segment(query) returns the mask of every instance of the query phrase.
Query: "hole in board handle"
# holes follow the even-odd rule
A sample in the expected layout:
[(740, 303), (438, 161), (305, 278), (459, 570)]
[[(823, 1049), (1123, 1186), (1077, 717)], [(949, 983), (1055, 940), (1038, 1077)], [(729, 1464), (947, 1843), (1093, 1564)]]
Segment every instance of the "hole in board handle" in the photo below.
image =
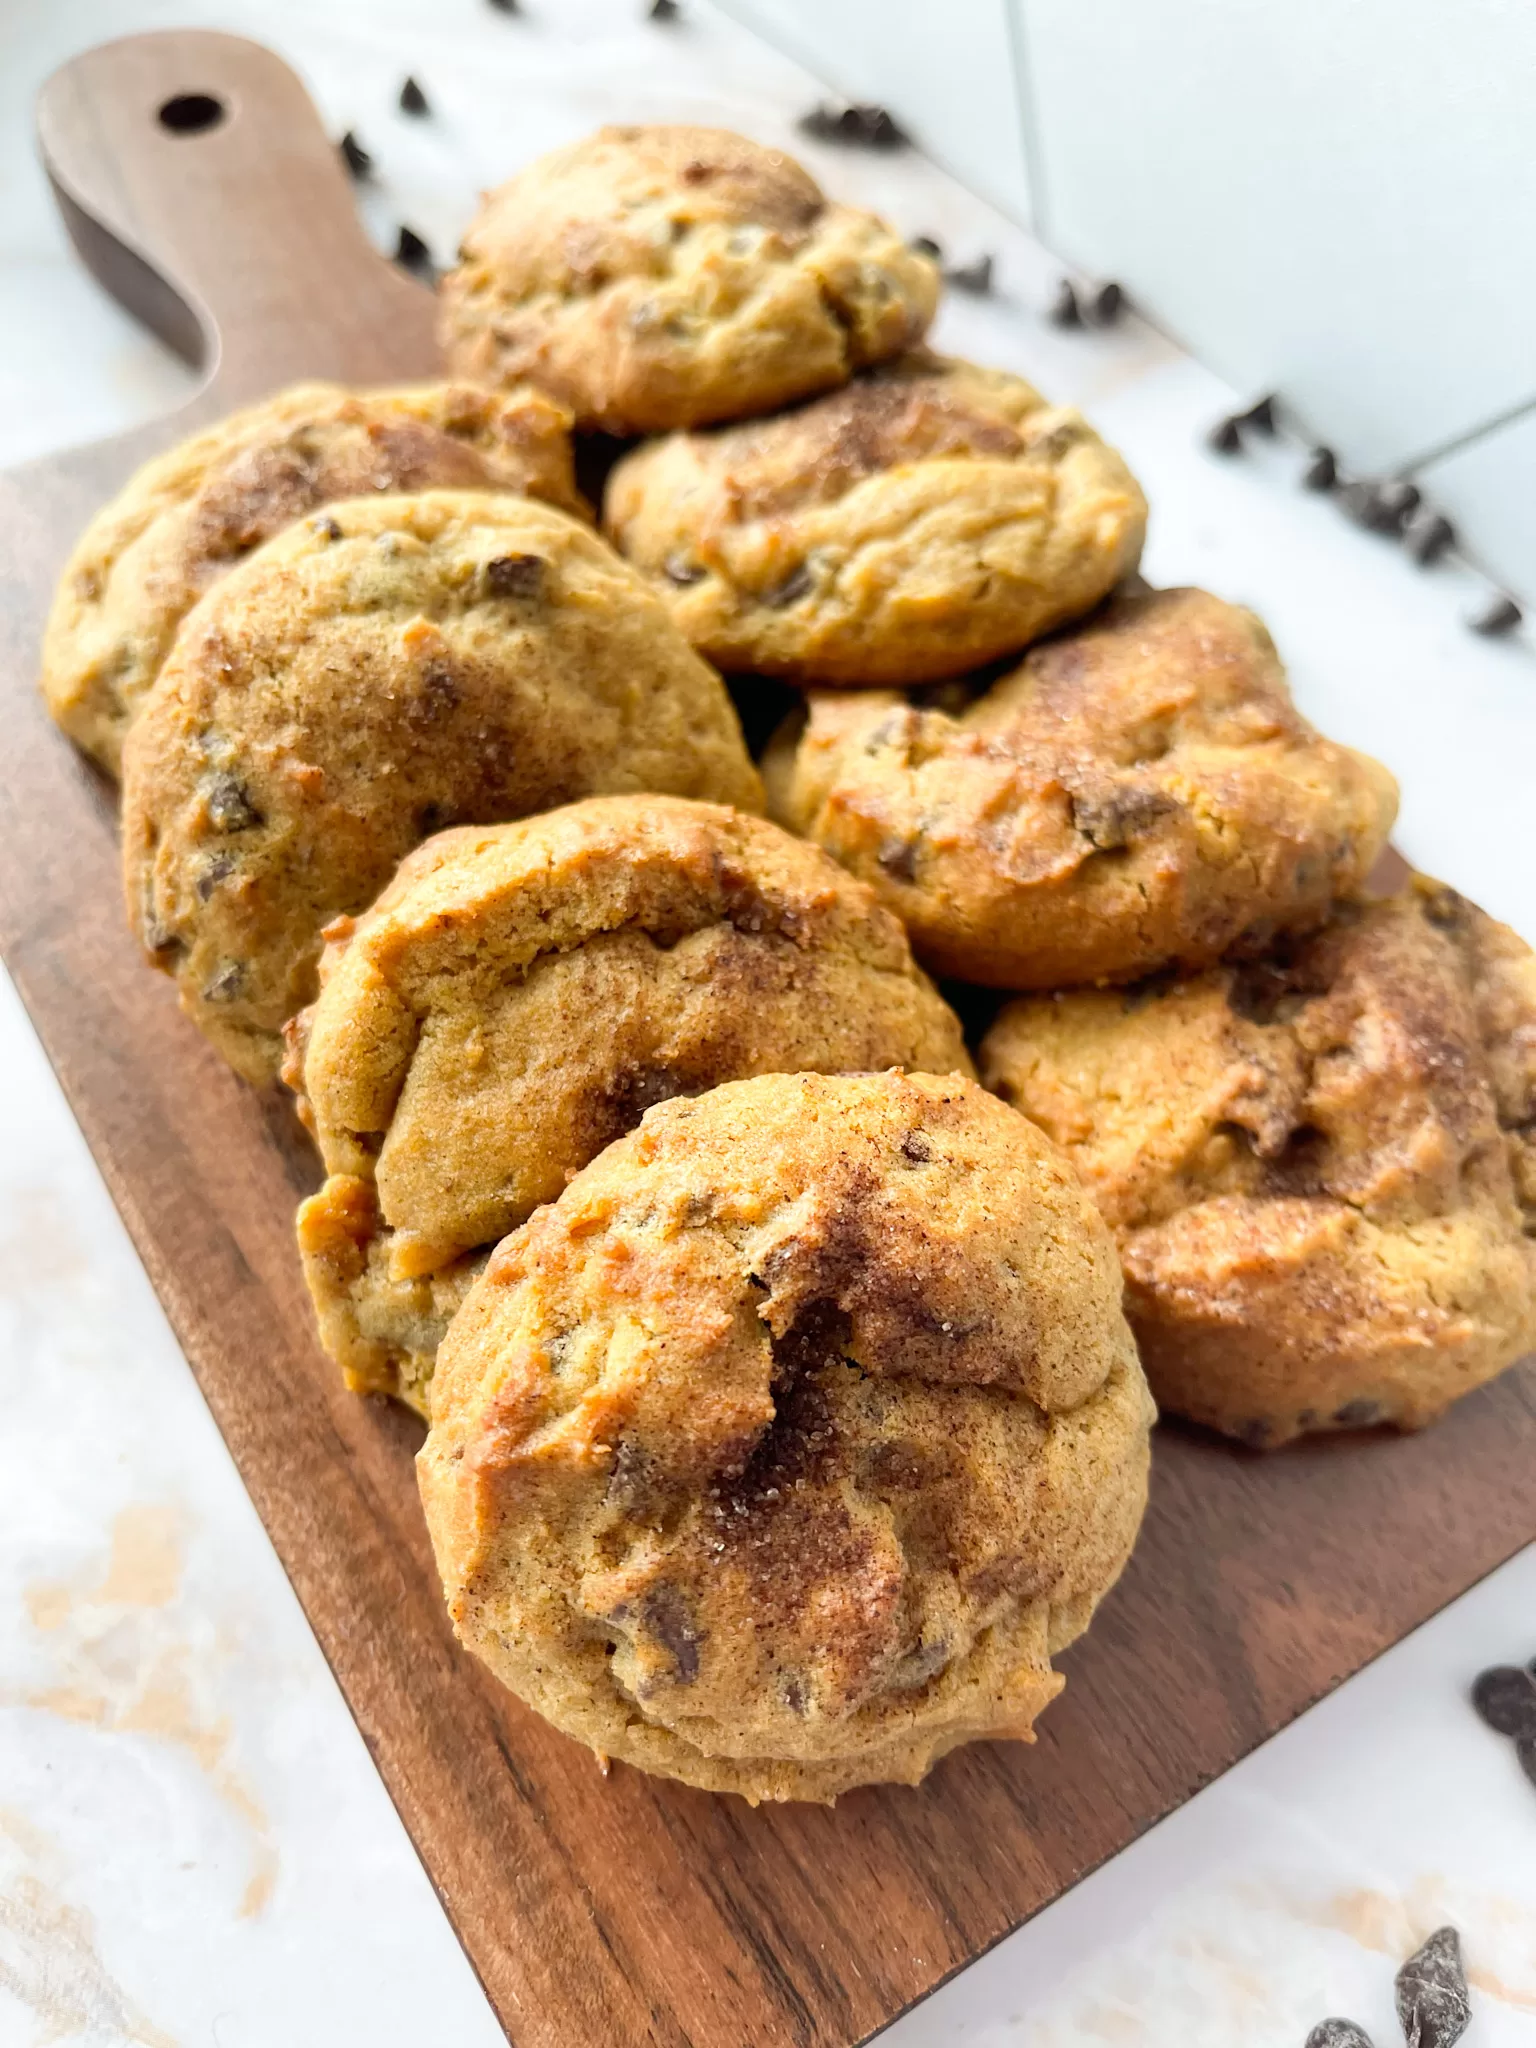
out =
[(192, 135), (204, 133), (220, 125), (226, 117), (227, 107), (221, 99), (207, 93), (189, 93), (174, 96), (163, 103), (158, 110), (158, 121), (163, 128), (174, 135)]

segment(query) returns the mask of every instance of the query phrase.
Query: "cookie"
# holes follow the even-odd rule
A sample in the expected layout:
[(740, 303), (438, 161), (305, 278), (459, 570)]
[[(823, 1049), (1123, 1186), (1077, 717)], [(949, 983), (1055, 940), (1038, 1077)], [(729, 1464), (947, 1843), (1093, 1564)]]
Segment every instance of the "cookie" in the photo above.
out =
[(330, 927), (317, 1004), (292, 1026), (288, 1078), (300, 1090), (330, 1178), (299, 1213), (299, 1239), (325, 1345), (356, 1390), (399, 1393), (425, 1411), (435, 1345), (483, 1254), (657, 1102), (757, 1073), (911, 1068), (970, 1073), (958, 1020), (913, 962), (900, 924), (821, 851), (741, 812), (665, 796), (598, 797), (521, 823), (447, 831), (417, 848), (368, 914)]
[(281, 529), (330, 502), (366, 494), (454, 487), (522, 492), (575, 512), (584, 510), (573, 479), (569, 413), (552, 400), (527, 388), (500, 396), (454, 384), (359, 392), (314, 382), (294, 387), (218, 423), (145, 466), (87, 528), (63, 574), (44, 637), (42, 686), (53, 716), (74, 741), (112, 775), (119, 773), (123, 735), (166, 658), (183, 617), (218, 579)]
[(1377, 762), (1321, 738), (1294, 708), (1271, 639), (1253, 615), (1194, 589), (1119, 597), (1080, 629), (1044, 644), (964, 708), (945, 709), (882, 692), (812, 694), (805, 719), (781, 730), (763, 763), (773, 813), (872, 884), (907, 925), (918, 957), (936, 972), (995, 987), (1029, 989), (1138, 978), (1169, 965), (1200, 969), (1237, 947), (1323, 920), (1332, 900), (1363, 884), (1386, 841), (1396, 810), (1396, 784)]
[(843, 383), (852, 373), (917, 343), (934, 315), (939, 295), (938, 268), (873, 215), (828, 202), (808, 172), (785, 154), (724, 131), (684, 126), (610, 127), (544, 157), (487, 197), (442, 288), (442, 341), (454, 371), (489, 386), (531, 380), (569, 404), (580, 426), (621, 435), (656, 432), (761, 413)]
[(1151, 1406), (1120, 1307), (1120, 1280), (1109, 1236), (1061, 1155), (1013, 1112), (968, 1081), (891, 1073), (853, 1077), (763, 1076), (658, 1106), (498, 1248), (456, 1317), (440, 1352), (433, 1422), (417, 1468), (436, 1555), (459, 1637), (533, 1708), (595, 1750), (690, 1784), (758, 1800), (823, 1800), (872, 1780), (918, 1781), (940, 1755), (971, 1738), (1024, 1738), (1062, 1683), (1049, 1659), (1080, 1633), (1127, 1557), (1144, 1507)]
[(1536, 957), (1513, 933), (1449, 890), (1419, 879), (1395, 898), (1343, 909), (1324, 931), (1249, 963), (1120, 992), (1082, 992), (1016, 1001), (1004, 1009), (981, 1049), (985, 1079), (1066, 1147), (1119, 1240), (1131, 1319), (1154, 1390), (1163, 1405), (1259, 1447), (1311, 1432), (1384, 1424), (1415, 1429), (1536, 1346)]
[(587, 528), (559, 510), (509, 495), (449, 491), (342, 502), (279, 535), (221, 581), (190, 614), (130, 733), (124, 756), (124, 859), (129, 912), (151, 960), (176, 976), (184, 1009), (242, 1075), (260, 1082), (278, 1071), (281, 1025), (314, 997), (322, 928), (368, 907), (410, 848), (448, 824), (508, 820), (602, 791), (660, 790), (760, 809), (760, 786), (720, 679), (687, 646), (647, 587)]
[(1021, 378), (921, 354), (912, 356), (777, 418), (668, 439), (629, 454), (612, 473), (605, 496), (604, 524), (621, 551), (658, 584), (688, 638), (724, 668), (831, 685), (909, 685), (945, 678), (1021, 649), (1041, 634), (1086, 612), (1136, 567), (1145, 531), (1146, 502), (1125, 465), (1074, 410), (1051, 406)]

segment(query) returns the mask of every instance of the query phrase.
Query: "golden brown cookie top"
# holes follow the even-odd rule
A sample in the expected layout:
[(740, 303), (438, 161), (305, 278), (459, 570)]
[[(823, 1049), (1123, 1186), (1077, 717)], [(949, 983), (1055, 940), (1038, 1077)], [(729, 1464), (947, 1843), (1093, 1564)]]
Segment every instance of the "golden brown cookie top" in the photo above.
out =
[(923, 352), (877, 368), (840, 390), (769, 419), (670, 438), (627, 455), (608, 480), (603, 523), (621, 550), (659, 584), (687, 636), (724, 667), (834, 684), (913, 684), (953, 675), (1008, 653), (1091, 607), (1136, 566), (1145, 526), (1146, 503), (1124, 463), (1074, 410), (1051, 406), (1021, 378)]
[(1119, 1306), (1119, 1276), (1108, 1236), (1062, 1160), (1035, 1131), (969, 1081), (891, 1075), (760, 1077), (656, 1108), (497, 1250), (441, 1350), (433, 1429), (418, 1464), (429, 1522), (457, 1624), (468, 1641), (572, 1732), (656, 1769), (765, 1796), (826, 1796), (871, 1776), (915, 1776), (956, 1739), (1023, 1730), (1057, 1685), (1045, 1661), (1116, 1574), (1140, 1512), (1149, 1406)]
[(414, 1277), (503, 1236), (655, 1103), (758, 1072), (877, 1070), (896, 1065), (970, 1072), (957, 1018), (913, 963), (901, 925), (827, 856), (758, 817), (677, 797), (598, 797), (518, 823), (443, 832), (411, 853), (370, 912), (329, 927), (318, 1003), (291, 1027), (290, 1081), (302, 1088), (327, 1172), (373, 1182), (396, 1276)]
[(787, 726), (764, 760), (774, 814), (871, 882), (908, 926), (918, 955), (938, 971), (1001, 987), (1028, 988), (1134, 978), (1173, 963), (1202, 968), (1236, 945), (1321, 921), (1333, 899), (1360, 888), (1383, 848), (1396, 808), (1396, 783), (1379, 763), (1320, 737), (1293, 705), (1272, 640), (1252, 614), (1195, 589), (1117, 597), (1084, 626), (1044, 643), (962, 709), (942, 710), (885, 692), (813, 693), (805, 722)]
[(260, 1079), (276, 1072), (281, 1024), (313, 997), (322, 926), (365, 909), (412, 846), (451, 823), (504, 821), (599, 791), (659, 789), (758, 808), (760, 789), (720, 679), (688, 649), (648, 590), (589, 529), (557, 510), (509, 495), (444, 492), (343, 502), (274, 538), (211, 591), (190, 616), (131, 734), (124, 761), (124, 858), (130, 913), (152, 958), (177, 976), (185, 1009), (243, 1074)]
[(530, 388), (496, 394), (455, 383), (356, 392), (331, 384), (309, 382), (232, 415), (144, 466), (88, 526), (63, 574), (45, 637), (42, 682), (52, 713), (73, 739), (112, 773), (118, 773), (123, 734), (164, 661), (182, 618), (213, 583), (275, 533), (326, 504), (375, 492), (412, 492), (435, 487), (506, 490), (530, 495), (573, 512), (585, 511), (573, 478), (569, 411)]
[(489, 384), (531, 379), (570, 403), (580, 425), (618, 433), (651, 432), (765, 411), (828, 387), (920, 340), (938, 303), (938, 269), (874, 216), (829, 202), (793, 158), (725, 131), (684, 126), (610, 127), (542, 158), (489, 196), (464, 239), (459, 266), (442, 281), (444, 343), (455, 369)]

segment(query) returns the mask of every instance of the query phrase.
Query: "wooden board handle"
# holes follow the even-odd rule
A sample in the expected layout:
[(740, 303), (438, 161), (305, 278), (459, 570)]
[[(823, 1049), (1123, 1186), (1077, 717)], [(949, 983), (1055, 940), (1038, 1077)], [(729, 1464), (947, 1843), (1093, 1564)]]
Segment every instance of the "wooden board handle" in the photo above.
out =
[(303, 376), (334, 376), (356, 381), (432, 375), (437, 368), (431, 295), (377, 253), (362, 231), (345, 169), (299, 79), (272, 53), (242, 38), (199, 30), (138, 35), (93, 48), (64, 65), (41, 89), (37, 109), (40, 152), (74, 242), (98, 280), (187, 359), (210, 368), (212, 389), (222, 403), (236, 403)]

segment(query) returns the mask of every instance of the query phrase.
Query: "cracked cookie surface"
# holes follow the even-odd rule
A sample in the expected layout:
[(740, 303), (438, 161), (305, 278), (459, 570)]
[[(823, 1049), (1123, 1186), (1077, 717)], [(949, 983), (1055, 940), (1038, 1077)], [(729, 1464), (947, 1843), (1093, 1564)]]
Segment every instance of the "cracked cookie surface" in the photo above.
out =
[(983, 1077), (1066, 1148), (1117, 1236), (1126, 1276), (1128, 1310), (1155, 1393), (1165, 1406), (1262, 1447), (1308, 1432), (1386, 1423), (1416, 1428), (1536, 1346), (1536, 958), (1519, 938), (1452, 891), (1418, 878), (1400, 896), (1343, 910), (1325, 930), (1245, 964), (1182, 980), (1024, 1000), (1006, 1006), (981, 1048)]
[(221, 576), (283, 528), (331, 502), (374, 492), (411, 492), (437, 487), (505, 490), (530, 495), (577, 513), (585, 510), (574, 483), (569, 412), (542, 393), (523, 388), (498, 395), (457, 383), (354, 392), (328, 383), (298, 385), (226, 418), (146, 465), (87, 528), (63, 573), (44, 639), (42, 685), (52, 715), (76, 743), (115, 776), (126, 730), (164, 663), (182, 619)]
[(913, 1782), (963, 1740), (1024, 1736), (1062, 1683), (1049, 1658), (1080, 1632), (1125, 1562), (1144, 1507), (1151, 1405), (1120, 1308), (1120, 1280), (1108, 1234), (1056, 1149), (1006, 1107), (965, 1080), (890, 1075), (759, 1077), (657, 1107), (496, 1250), (441, 1349), (433, 1424), (417, 1466), (431, 1534), (458, 1634), (522, 1698), (576, 1739), (642, 1768), (753, 1799), (823, 1799), (877, 1779)]
[(488, 196), (441, 288), (443, 345), (455, 371), (491, 386), (529, 379), (570, 404), (580, 426), (621, 434), (654, 432), (761, 413), (834, 386), (921, 339), (938, 304), (939, 270), (875, 216), (827, 201), (810, 175), (789, 156), (725, 131), (685, 126), (610, 127), (543, 158)]
[(444, 832), (415, 850), (369, 913), (330, 927), (317, 1003), (290, 1027), (289, 1081), (300, 1090), (329, 1178), (299, 1212), (299, 1239), (325, 1345), (356, 1390), (398, 1393), (426, 1414), (437, 1342), (488, 1250), (657, 1102), (758, 1073), (911, 1069), (971, 1073), (958, 1021), (913, 961), (900, 923), (822, 852), (761, 819), (680, 798), (598, 797), (521, 823)]
[(918, 957), (938, 973), (995, 987), (1023, 989), (1134, 979), (1169, 965), (1203, 968), (1236, 947), (1322, 921), (1332, 900), (1361, 886), (1385, 844), (1396, 810), (1396, 783), (1378, 762), (1320, 737), (1294, 707), (1272, 641), (1252, 614), (1195, 589), (1116, 598), (1083, 627), (1041, 645), (961, 711), (927, 708), (889, 692), (816, 692), (774, 740), (763, 763), (773, 813), (872, 884), (908, 927)]
[(658, 584), (686, 635), (724, 668), (836, 685), (915, 684), (950, 676), (1012, 652), (1092, 607), (1137, 566), (1145, 528), (1146, 502), (1124, 463), (1073, 409), (1049, 405), (1028, 383), (1006, 373), (920, 353), (862, 376), (844, 389), (768, 420), (670, 438), (624, 457), (608, 481), (603, 522), (621, 550)]
[(448, 824), (507, 821), (597, 792), (659, 790), (760, 809), (760, 785), (720, 678), (690, 650), (648, 589), (591, 530), (556, 509), (509, 495), (445, 491), (344, 502), (276, 537), (221, 582), (190, 615), (125, 747), (123, 852), (129, 913), (150, 958), (176, 977), (184, 1009), (238, 1071), (258, 1082), (277, 1073), (283, 1023), (313, 998), (323, 926), (366, 909), (410, 849)]

